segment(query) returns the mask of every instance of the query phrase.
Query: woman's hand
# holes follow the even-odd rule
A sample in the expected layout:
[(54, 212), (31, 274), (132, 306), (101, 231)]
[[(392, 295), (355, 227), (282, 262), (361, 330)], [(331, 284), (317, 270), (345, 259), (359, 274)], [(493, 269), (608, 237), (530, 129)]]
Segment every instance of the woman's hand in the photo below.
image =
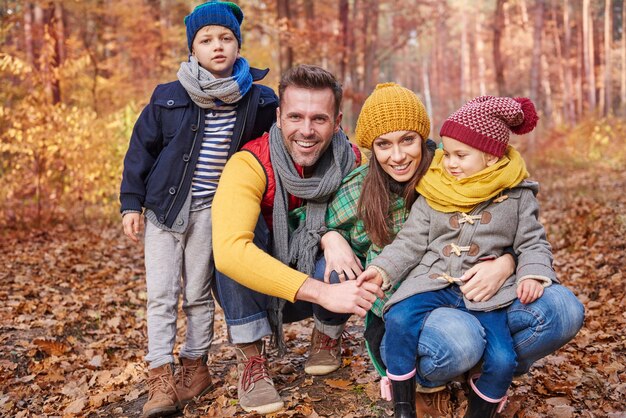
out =
[(324, 256), (326, 263), (326, 268), (324, 274), (324, 282), (329, 283), (332, 271), (336, 271), (341, 282), (347, 279), (351, 280), (356, 278), (363, 270), (361, 262), (352, 250), (349, 243), (345, 240), (343, 236), (337, 232), (333, 231), (329, 231), (322, 236), (321, 243), (321, 247), (324, 252)]
[(467, 283), (460, 287), (460, 289), (468, 300), (479, 302), (486, 301), (495, 295), (506, 280), (513, 274), (515, 267), (515, 262), (513, 258), (510, 254), (505, 254), (494, 260), (484, 261), (475, 265), (466, 272), (460, 279)]

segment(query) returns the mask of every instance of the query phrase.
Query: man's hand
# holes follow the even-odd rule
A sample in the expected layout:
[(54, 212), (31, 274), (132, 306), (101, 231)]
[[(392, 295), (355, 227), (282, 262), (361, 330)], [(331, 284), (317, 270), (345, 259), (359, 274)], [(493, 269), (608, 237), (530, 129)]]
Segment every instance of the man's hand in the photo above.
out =
[(139, 239), (138, 234), (143, 230), (144, 226), (143, 214), (135, 212), (130, 212), (125, 214), (122, 219), (123, 225), (124, 234), (135, 243), (139, 243)]
[(507, 278), (509, 278), (515, 269), (515, 263), (511, 254), (506, 254), (494, 260), (484, 261), (475, 265), (466, 272), (460, 279), (466, 282), (460, 289), (468, 300), (477, 302), (486, 301), (495, 295)]
[(357, 277), (357, 286), (360, 286), (365, 283), (372, 283), (380, 287), (383, 283), (383, 278), (379, 271), (373, 267), (369, 267)]
[(355, 314), (364, 318), (368, 311), (372, 306), (377, 296), (382, 298), (384, 296), (380, 287), (373, 283), (365, 283), (358, 287), (355, 280), (351, 280), (336, 284), (328, 284), (309, 277), (300, 288), (296, 295), (296, 300), (301, 300), (311, 302), (320, 305), (331, 312)]
[(532, 279), (526, 279), (521, 282), (518, 286), (517, 291), (517, 296), (521, 303), (526, 304), (532, 303), (543, 295), (544, 287), (540, 281)]
[(324, 275), (324, 281), (329, 284), (332, 271), (336, 271), (341, 282), (347, 279), (350, 280), (355, 279), (362, 271), (362, 266), (360, 261), (351, 248), (349, 244), (342, 235), (334, 231), (330, 231), (325, 233), (321, 240), (321, 246), (324, 251), (324, 256), (326, 263), (326, 267)]

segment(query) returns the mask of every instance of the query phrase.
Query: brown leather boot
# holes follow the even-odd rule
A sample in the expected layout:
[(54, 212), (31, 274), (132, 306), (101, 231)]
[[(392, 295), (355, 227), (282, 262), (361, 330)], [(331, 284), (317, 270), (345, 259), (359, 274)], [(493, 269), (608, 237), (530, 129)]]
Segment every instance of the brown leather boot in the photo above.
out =
[(308, 358), (305, 364), (304, 372), (310, 375), (326, 375), (340, 368), (342, 363), (341, 354), (341, 350), (342, 336), (336, 339), (331, 338), (314, 327), (311, 339), (311, 343)]
[(190, 359), (182, 357), (179, 359), (181, 366), (175, 376), (176, 384), (176, 388), (181, 402), (187, 402), (196, 397), (202, 396), (212, 388), (212, 383), (207, 364), (207, 356), (205, 355), (197, 359)]
[(283, 408), (284, 404), (280, 396), (275, 388), (272, 380), (269, 375), (266, 365), (267, 360), (264, 356), (263, 342), (261, 340), (248, 344), (238, 344), (236, 348), (238, 377), (238, 395), (239, 403), (242, 409), (247, 412), (255, 411), (259, 414), (263, 415), (276, 412)]
[(173, 365), (168, 363), (159, 367), (153, 369), (149, 369), (149, 376), (147, 382), (149, 393), (148, 400), (143, 408), (143, 418), (149, 418), (166, 416), (177, 412), (180, 408), (180, 403), (176, 389), (173, 371)]
[(441, 386), (434, 388), (427, 388), (418, 384), (416, 394), (416, 410), (418, 418), (425, 417), (439, 418), (449, 416), (452, 412), (451, 395), (446, 386)]

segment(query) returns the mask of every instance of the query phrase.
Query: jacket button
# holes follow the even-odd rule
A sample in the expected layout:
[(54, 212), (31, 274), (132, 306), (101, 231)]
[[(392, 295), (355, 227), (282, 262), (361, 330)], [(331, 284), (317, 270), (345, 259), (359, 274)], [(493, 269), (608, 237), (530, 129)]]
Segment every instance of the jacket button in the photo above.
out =
[(265, 102), (264, 98), (260, 98), (259, 101), (259, 103), (260, 105), (264, 105)]
[(175, 101), (174, 103), (174, 100), (171, 100), (171, 99), (167, 101), (167, 105), (170, 106), (174, 105)]
[(165, 218), (164, 216), (160, 216), (158, 219), (158, 220), (160, 223), (164, 223), (165, 222)]
[(176, 190), (175, 187), (170, 187), (169, 190), (169, 194), (173, 195), (176, 194)]
[(198, 126), (196, 124), (192, 124), (191, 126), (191, 130), (194, 132), (198, 130)]
[(190, 160), (190, 156), (188, 154), (184, 154), (183, 156), (183, 160), (184, 162), (188, 162)]
[(176, 222), (176, 223), (178, 226), (182, 226), (184, 224), (184, 220), (182, 219), (178, 219)]

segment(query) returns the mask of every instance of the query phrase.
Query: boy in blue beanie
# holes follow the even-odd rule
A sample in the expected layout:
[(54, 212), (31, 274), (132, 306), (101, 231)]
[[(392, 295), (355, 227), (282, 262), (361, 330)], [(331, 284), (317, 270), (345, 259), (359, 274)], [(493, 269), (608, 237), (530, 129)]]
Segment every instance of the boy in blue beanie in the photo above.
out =
[[(157, 86), (148, 105), (144, 109), (135, 125), (125, 159), (120, 198), (124, 233), (134, 242), (139, 243), (139, 234), (145, 226), (144, 238), (147, 294), (148, 353), (145, 360), (149, 363), (148, 399), (143, 409), (143, 417), (157, 417), (175, 413), (186, 402), (205, 393), (212, 385), (207, 363), (207, 354), (213, 338), (214, 302), (210, 291), (214, 272), (211, 235), (212, 231), (211, 210), (214, 195), (226, 160), (244, 144), (268, 131), (275, 121), (278, 99), (270, 88), (252, 83), (263, 78), (269, 71), (251, 68), (246, 60), (240, 56), (242, 11), (235, 3), (212, 1), (197, 6), (185, 19), (189, 59), (181, 64), (176, 81)], [(187, 322), (187, 332), (179, 356), (180, 366), (174, 374), (174, 349), (179, 298), (181, 294)]]

